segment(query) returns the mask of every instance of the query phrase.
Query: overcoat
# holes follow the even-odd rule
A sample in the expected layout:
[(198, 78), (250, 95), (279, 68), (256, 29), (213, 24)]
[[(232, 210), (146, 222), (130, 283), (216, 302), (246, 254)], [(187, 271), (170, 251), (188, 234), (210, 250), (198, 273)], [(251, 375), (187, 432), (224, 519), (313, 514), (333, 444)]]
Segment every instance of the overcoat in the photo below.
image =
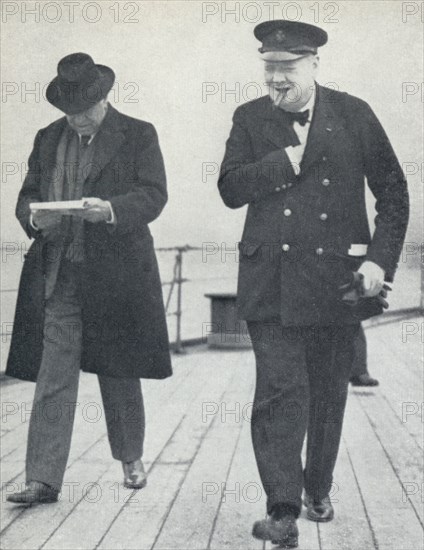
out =
[[(156, 132), (152, 124), (123, 115), (110, 105), (96, 137), (95, 157), (85, 179), (83, 196), (110, 200), (116, 219), (116, 224), (113, 228), (105, 223), (84, 223), (84, 259), (81, 268), (82, 312), (82, 328), (83, 342), (81, 368), (86, 371), (108, 376), (160, 379), (172, 375), (166, 321), (159, 274), (152, 237), (148, 226), (161, 212), (167, 200), (165, 170)], [(48, 261), (57, 261), (56, 252), (29, 224), (29, 203), (48, 200), (49, 185), (60, 167), (56, 166), (56, 154), (61, 134), (67, 122), (65, 116), (37, 133), (33, 150), (29, 159), (29, 169), (18, 199), (16, 214), (28, 237), (36, 237), (25, 258), (20, 282), (11, 345), (6, 374), (26, 380), (36, 380), (42, 356), (46, 266)], [(68, 330), (72, 338), (72, 327), (51, 327), (51, 335), (56, 330)]]
[[(219, 177), (219, 190), (224, 203), (232, 209), (248, 205), (244, 229), (239, 248), (238, 313), (243, 320), (262, 320), (280, 318), (283, 325), (306, 325), (359, 322), (352, 308), (341, 302), (339, 288), (352, 270), (357, 270), (363, 261), (369, 260), (379, 265), (385, 272), (387, 281), (393, 281), (406, 230), (409, 210), (406, 182), (401, 168), (382, 126), (367, 103), (351, 95), (316, 85), (316, 100), (305, 151), (300, 166), (300, 174), (296, 175), (285, 150), (288, 144), (288, 130), (267, 95), (238, 107), (234, 114), (233, 123)], [(365, 181), (376, 198), (376, 228), (371, 238), (365, 202)], [(349, 255), (352, 245), (368, 245), (367, 254), (361, 257)]]

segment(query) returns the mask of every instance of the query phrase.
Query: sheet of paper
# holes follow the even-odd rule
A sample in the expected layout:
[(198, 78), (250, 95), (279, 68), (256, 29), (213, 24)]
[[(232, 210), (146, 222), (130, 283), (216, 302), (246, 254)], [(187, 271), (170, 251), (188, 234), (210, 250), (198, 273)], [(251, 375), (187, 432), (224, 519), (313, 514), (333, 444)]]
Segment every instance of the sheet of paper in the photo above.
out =
[(30, 203), (30, 209), (32, 212), (41, 210), (46, 211), (59, 211), (57, 212), (76, 210), (83, 210), (84, 206), (85, 198), (80, 200), (60, 201), (42, 202)]

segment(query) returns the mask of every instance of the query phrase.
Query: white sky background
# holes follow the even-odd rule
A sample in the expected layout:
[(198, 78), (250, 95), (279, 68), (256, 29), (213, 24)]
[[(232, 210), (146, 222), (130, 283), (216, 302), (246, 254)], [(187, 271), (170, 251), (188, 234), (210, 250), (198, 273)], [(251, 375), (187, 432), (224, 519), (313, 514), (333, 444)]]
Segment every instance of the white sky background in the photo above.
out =
[[(72, 52), (82, 51), (90, 54), (96, 62), (111, 66), (116, 74), (118, 96), (110, 98), (114, 106), (126, 114), (152, 122), (158, 131), (167, 171), (169, 190), (169, 202), (160, 218), (151, 226), (157, 246), (225, 241), (231, 245), (240, 239), (245, 210), (231, 211), (223, 205), (216, 188), (217, 176), (213, 175), (202, 181), (202, 164), (221, 162), (233, 112), (237, 106), (255, 95), (255, 87), (246, 84), (263, 82), (262, 67), (257, 50), (259, 44), (253, 36), (253, 28), (259, 22), (270, 18), (270, 2), (227, 2), (227, 10), (237, 8), (240, 17), (237, 23), (234, 15), (226, 14), (221, 2), (179, 1), (129, 2), (118, 2), (98, 1), (100, 20), (94, 24), (84, 20), (83, 10), (90, 19), (97, 17), (95, 7), (88, 8), (93, 2), (74, 1), (74, 22), (69, 21), (69, 8), (62, 4), (59, 13), (52, 3), (43, 13), (46, 2), (39, 2), (40, 21), (36, 22), (33, 15), (23, 13), (22, 3), (34, 10), (35, 2), (1, 2), (17, 14), (2, 17), (2, 169), (27, 161), (36, 131), (62, 115), (44, 99), (28, 94), (22, 98), (25, 84), (30, 90), (39, 81), (41, 88), (55, 76), (58, 59)], [(419, 2), (384, 1), (302, 2), (275, 2), (274, 6), (274, 18), (280, 18), (283, 9), (287, 18), (318, 24), (329, 33), (329, 43), (320, 50), (321, 66), (318, 83), (336, 83), (339, 89), (360, 97), (370, 103), (386, 130), (401, 163), (422, 163), (422, 90), (402, 99), (403, 82), (418, 90), (423, 80), (421, 59), (423, 50), (422, 25), (419, 12), (406, 17), (405, 12), (423, 9)], [(2, 241), (25, 242), (26, 238), (14, 217), (14, 208), (22, 180), (21, 173), (9, 176), (2, 174)], [(407, 240), (421, 242), (422, 190), (422, 170), (408, 178), (414, 208)], [(218, 93), (202, 99), (202, 88), (205, 82), (216, 83)], [(238, 82), (240, 98), (222, 92), (235, 87)], [(125, 83), (134, 83), (139, 88), (134, 95), (137, 103), (129, 103), (128, 98), (135, 85)], [(131, 16), (139, 22), (124, 22), (123, 18), (132, 14), (135, 4), (140, 9)], [(205, 9), (219, 13), (205, 17)], [(12, 88), (18, 92), (13, 95), (6, 95)], [(120, 21), (114, 22), (118, 12)]]

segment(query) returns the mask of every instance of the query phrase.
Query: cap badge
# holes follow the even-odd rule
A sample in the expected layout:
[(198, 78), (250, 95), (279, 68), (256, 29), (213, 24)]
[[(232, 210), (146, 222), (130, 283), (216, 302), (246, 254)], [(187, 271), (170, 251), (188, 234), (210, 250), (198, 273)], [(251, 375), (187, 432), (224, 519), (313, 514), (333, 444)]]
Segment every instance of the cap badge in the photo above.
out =
[(285, 34), (282, 30), (278, 30), (275, 35), (275, 38), (277, 42), (283, 42), (285, 38)]

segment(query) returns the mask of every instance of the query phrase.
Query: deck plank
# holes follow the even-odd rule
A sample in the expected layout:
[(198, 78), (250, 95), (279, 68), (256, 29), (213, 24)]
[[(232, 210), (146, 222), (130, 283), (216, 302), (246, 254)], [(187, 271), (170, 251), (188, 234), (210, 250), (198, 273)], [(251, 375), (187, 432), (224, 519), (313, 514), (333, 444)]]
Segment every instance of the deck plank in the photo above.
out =
[[(254, 358), (251, 351), (221, 352), (199, 348), (183, 356), (174, 357), (175, 375), (166, 381), (143, 381), (147, 426), (144, 460), (148, 470), (148, 486), (140, 492), (123, 488), (121, 465), (111, 459), (104, 418), (90, 424), (77, 412), (71, 453), (65, 477), (67, 484), (58, 504), (23, 509), (5, 502), (6, 485), (0, 506), (3, 534), (1, 546), (4, 550), (22, 549), (71, 550), (113, 549), (196, 550), (270, 550), (274, 547), (251, 538), (252, 523), (265, 515), (265, 495), (259, 480), (250, 437), (250, 422), (242, 416), (236, 417), (230, 412), (238, 402), (240, 410), (253, 400)], [(325, 525), (307, 521), (304, 508), (299, 519), (299, 550), (419, 550), (422, 546), (423, 509), (421, 500), (422, 444), (422, 420), (420, 411), (405, 418), (402, 403), (422, 403), (422, 373), (418, 360), (421, 354), (419, 342), (413, 339), (402, 344), (402, 323), (383, 326), (368, 325), (369, 372), (380, 380), (380, 388), (350, 388), (342, 442), (334, 477), (338, 489), (334, 494), (335, 520)], [(22, 484), (28, 423), (22, 422), (19, 411), (2, 421), (2, 481)], [(19, 382), (2, 387), (2, 402), (25, 404), (30, 410), (34, 384)], [(101, 402), (96, 378), (84, 373), (81, 377), (79, 403)], [(417, 484), (418, 490), (405, 499), (404, 483)], [(69, 482), (77, 482), (73, 499), (69, 500)], [(217, 409), (203, 419), (205, 403)], [(203, 501), (206, 481), (214, 492)], [(253, 489), (262, 491), (259, 499), (252, 501)], [(224, 402), (227, 407), (227, 417), (221, 418)], [(242, 497), (247, 485), (251, 491)], [(95, 483), (88, 492), (88, 483)]]
[[(96, 455), (92, 453), (93, 449), (96, 450), (98, 446), (103, 446), (106, 441), (106, 436), (103, 432), (99, 437), (93, 437), (93, 433), (83, 433), (76, 443), (74, 451), (73, 458), (68, 461), (68, 467), (65, 474), (65, 488), (67, 483), (71, 483), (79, 477), (74, 473), (74, 469), (80, 464), (84, 464), (86, 456), (92, 457), (92, 461), (96, 459)], [(19, 528), (19, 523), (24, 515), (29, 512), (30, 509), (13, 505), (5, 500), (6, 494), (24, 488), (25, 484), (25, 478), (24, 471), (20, 471), (14, 482), (6, 481), (3, 482), (5, 489), (3, 492), (0, 505), (0, 514), (2, 519), (1, 523), (2, 533), (13, 521), (17, 520), (16, 528)], [(25, 465), (23, 461), (18, 467), (23, 469)], [(99, 454), (99, 456), (104, 456), (104, 454)]]
[(334, 473), (333, 489), (331, 498), (335, 511), (335, 516), (333, 521), (326, 523), (318, 524), (322, 550), (349, 550), (353, 549), (370, 550), (375, 549), (372, 533), (361, 498), (360, 494), (348, 455), (344, 441), (342, 441), (337, 464)]
[(424, 372), (422, 361), (422, 346), (417, 338), (402, 343), (402, 326), (396, 323), (394, 327), (389, 325), (377, 328), (372, 328), (366, 331), (368, 343), (368, 368), (372, 375), (381, 380), (380, 387), (375, 389), (373, 393), (379, 393), (384, 396), (395, 412), (400, 422), (404, 423), (406, 428), (419, 447), (423, 450), (422, 414)]
[[(79, 406), (77, 409), (75, 417), (73, 441), (70, 452), (69, 461), (70, 463), (82, 453), (81, 449), (86, 448), (95, 433), (99, 433), (99, 437), (104, 434), (104, 411), (96, 378), (88, 374), (82, 374), (80, 386), (83, 390), (79, 392), (78, 399)], [(2, 440), (1, 445), (4, 456), (1, 463), (2, 490), (8, 482), (24, 475), (26, 444), (29, 417), (19, 415), (22, 421), (16, 425), (16, 417), (12, 416), (14, 427), (10, 434)], [(181, 384), (192, 385), (190, 378), (191, 371), (195, 366), (193, 362), (189, 363), (181, 369), (177, 366), (172, 382), (168, 379), (159, 383), (152, 381), (144, 381), (142, 385), (146, 410), (156, 411), (155, 404), (166, 403), (179, 389)], [(102, 415), (98, 422), (85, 422), (81, 411), (90, 409), (84, 408), (93, 401), (99, 405)], [(32, 383), (27, 389), (32, 397), (34, 385)], [(150, 433), (147, 429), (146, 440), (146, 446), (149, 442)], [(30, 408), (30, 403), (27, 410)]]
[(424, 514), (421, 490), (422, 476), (424, 469), (424, 457), (421, 449), (410, 436), (403, 423), (399, 422), (393, 410), (382, 396), (377, 393), (371, 399), (362, 393), (354, 392), (354, 396), (359, 402), (374, 432), (375, 436), (387, 457), (404, 490), (401, 498), (409, 498), (417, 516), (424, 525)]
[[(116, 548), (151, 548), (160, 534), (164, 521), (168, 524), (169, 520), (169, 512), (176, 506), (174, 502), (185, 485), (187, 475), (197, 454), (205, 444), (206, 436), (215, 418), (210, 417), (202, 418), (202, 404), (206, 402), (218, 403), (231, 380), (235, 378), (235, 373), (229, 370), (218, 367), (219, 378), (215, 378), (213, 385), (206, 383), (217, 375), (217, 368), (215, 364), (206, 369), (207, 381), (202, 383), (203, 388), (195, 401), (188, 400), (190, 407), (175, 435), (165, 448), (152, 472), (153, 482), (144, 490), (142, 495), (144, 506), (136, 508), (127, 506), (122, 508), (121, 513), (109, 530), (99, 546), (99, 549)], [(155, 486), (155, 480), (158, 474), (162, 476), (163, 468), (167, 466), (173, 471), (175, 465), (179, 466), (176, 473), (175, 479), (162, 493), (158, 493)], [(136, 525), (135, 532), (128, 533), (128, 524)], [(189, 514), (193, 511), (192, 506), (184, 512)], [(141, 521), (141, 515), (147, 512), (147, 517), (143, 515), (145, 521)], [(210, 448), (208, 454), (211, 459)], [(157, 504), (153, 508), (152, 503)], [(159, 470), (155, 471), (156, 466)]]
[[(82, 416), (76, 415), (73, 440), (67, 469), (65, 473), (65, 484), (68, 482), (72, 466), (77, 462), (85, 459), (86, 452), (91, 452), (91, 448), (99, 445), (99, 457), (105, 457), (104, 460), (110, 461), (110, 452), (107, 445), (107, 436), (105, 432), (104, 418), (99, 422), (87, 424)], [(152, 414), (157, 411), (157, 407), (161, 401), (163, 410), (173, 404), (172, 415), (176, 412), (176, 408), (183, 406), (184, 402), (183, 398), (188, 396), (187, 388), (195, 392), (199, 389), (201, 381), (198, 385), (188, 379), (187, 373), (182, 372), (181, 383), (177, 383), (174, 387), (170, 384), (157, 385), (154, 392), (145, 392), (146, 411), (152, 410)], [(8, 490), (16, 490), (24, 486), (24, 455), (20, 462), (14, 463), (11, 456), (6, 463), (6, 475), (10, 475), (7, 465), (11, 466), (12, 472), (17, 478), (13, 483), (12, 487), (8, 486), (12, 477), (6, 477), (3, 471), (3, 486)], [(0, 505), (0, 510), (3, 530), (19, 516), (25, 514), (26, 510), (21, 507), (14, 506), (2, 499)], [(162, 448), (163, 442), (170, 434), (163, 428), (158, 435), (162, 436), (154, 438), (146, 451), (147, 464), (155, 458)], [(85, 375), (85, 384), (92, 388), (91, 399), (99, 399), (98, 388), (96, 379), (89, 375)], [(175, 402), (168, 400), (169, 396), (177, 395)], [(146, 444), (149, 439), (149, 431), (147, 431)], [(182, 388), (182, 396), (176, 394)], [(27, 441), (22, 441), (24, 448)], [(121, 479), (121, 473), (117, 479)], [(187, 368), (188, 373), (192, 372)]]
[[(71, 465), (67, 473), (68, 485), (64, 487), (62, 498), (59, 502), (54, 504), (29, 507), (20, 515), (16, 519), (2, 534), (2, 548), (9, 550), (32, 550), (40, 548), (50, 535), (64, 520), (72, 511), (80, 500), (84, 498), (89, 485), (98, 482), (99, 477), (106, 471), (107, 466), (96, 459), (99, 455), (96, 445), (86, 456), (87, 460), (80, 460)], [(69, 483), (76, 483), (71, 489)]]
[(379, 549), (408, 550), (421, 548), (423, 532), (420, 524), (409, 502), (403, 502), (402, 495), (402, 488), (384, 452), (376, 440), (375, 435), (362, 408), (356, 399), (350, 399), (348, 403), (348, 413), (345, 420), (344, 438), (346, 442), (347, 451), (354, 466), (355, 473), (365, 504), (377, 544)]
[[(242, 416), (231, 414), (214, 417), (213, 425), (191, 467), (184, 485), (181, 490), (172, 509), (169, 517), (156, 543), (155, 548), (160, 549), (166, 549), (172, 546), (179, 548), (184, 544), (187, 549), (209, 548), (220, 505), (227, 485), (228, 477), (238, 443), (243, 422)], [(237, 406), (249, 401), (251, 393), (251, 382), (246, 372), (246, 365), (241, 365), (236, 373), (231, 385), (225, 393), (221, 402), (229, 410), (237, 410)], [(225, 410), (221, 407), (221, 413)]]
[(253, 522), (265, 516), (266, 506), (266, 499), (257, 469), (251, 440), (250, 423), (244, 419), (235, 457), (227, 479), (225, 488), (235, 490), (234, 495), (228, 492), (221, 496), (220, 507), (210, 545), (210, 550), (258, 550), (263, 548), (263, 543), (253, 538), (251, 534)]

